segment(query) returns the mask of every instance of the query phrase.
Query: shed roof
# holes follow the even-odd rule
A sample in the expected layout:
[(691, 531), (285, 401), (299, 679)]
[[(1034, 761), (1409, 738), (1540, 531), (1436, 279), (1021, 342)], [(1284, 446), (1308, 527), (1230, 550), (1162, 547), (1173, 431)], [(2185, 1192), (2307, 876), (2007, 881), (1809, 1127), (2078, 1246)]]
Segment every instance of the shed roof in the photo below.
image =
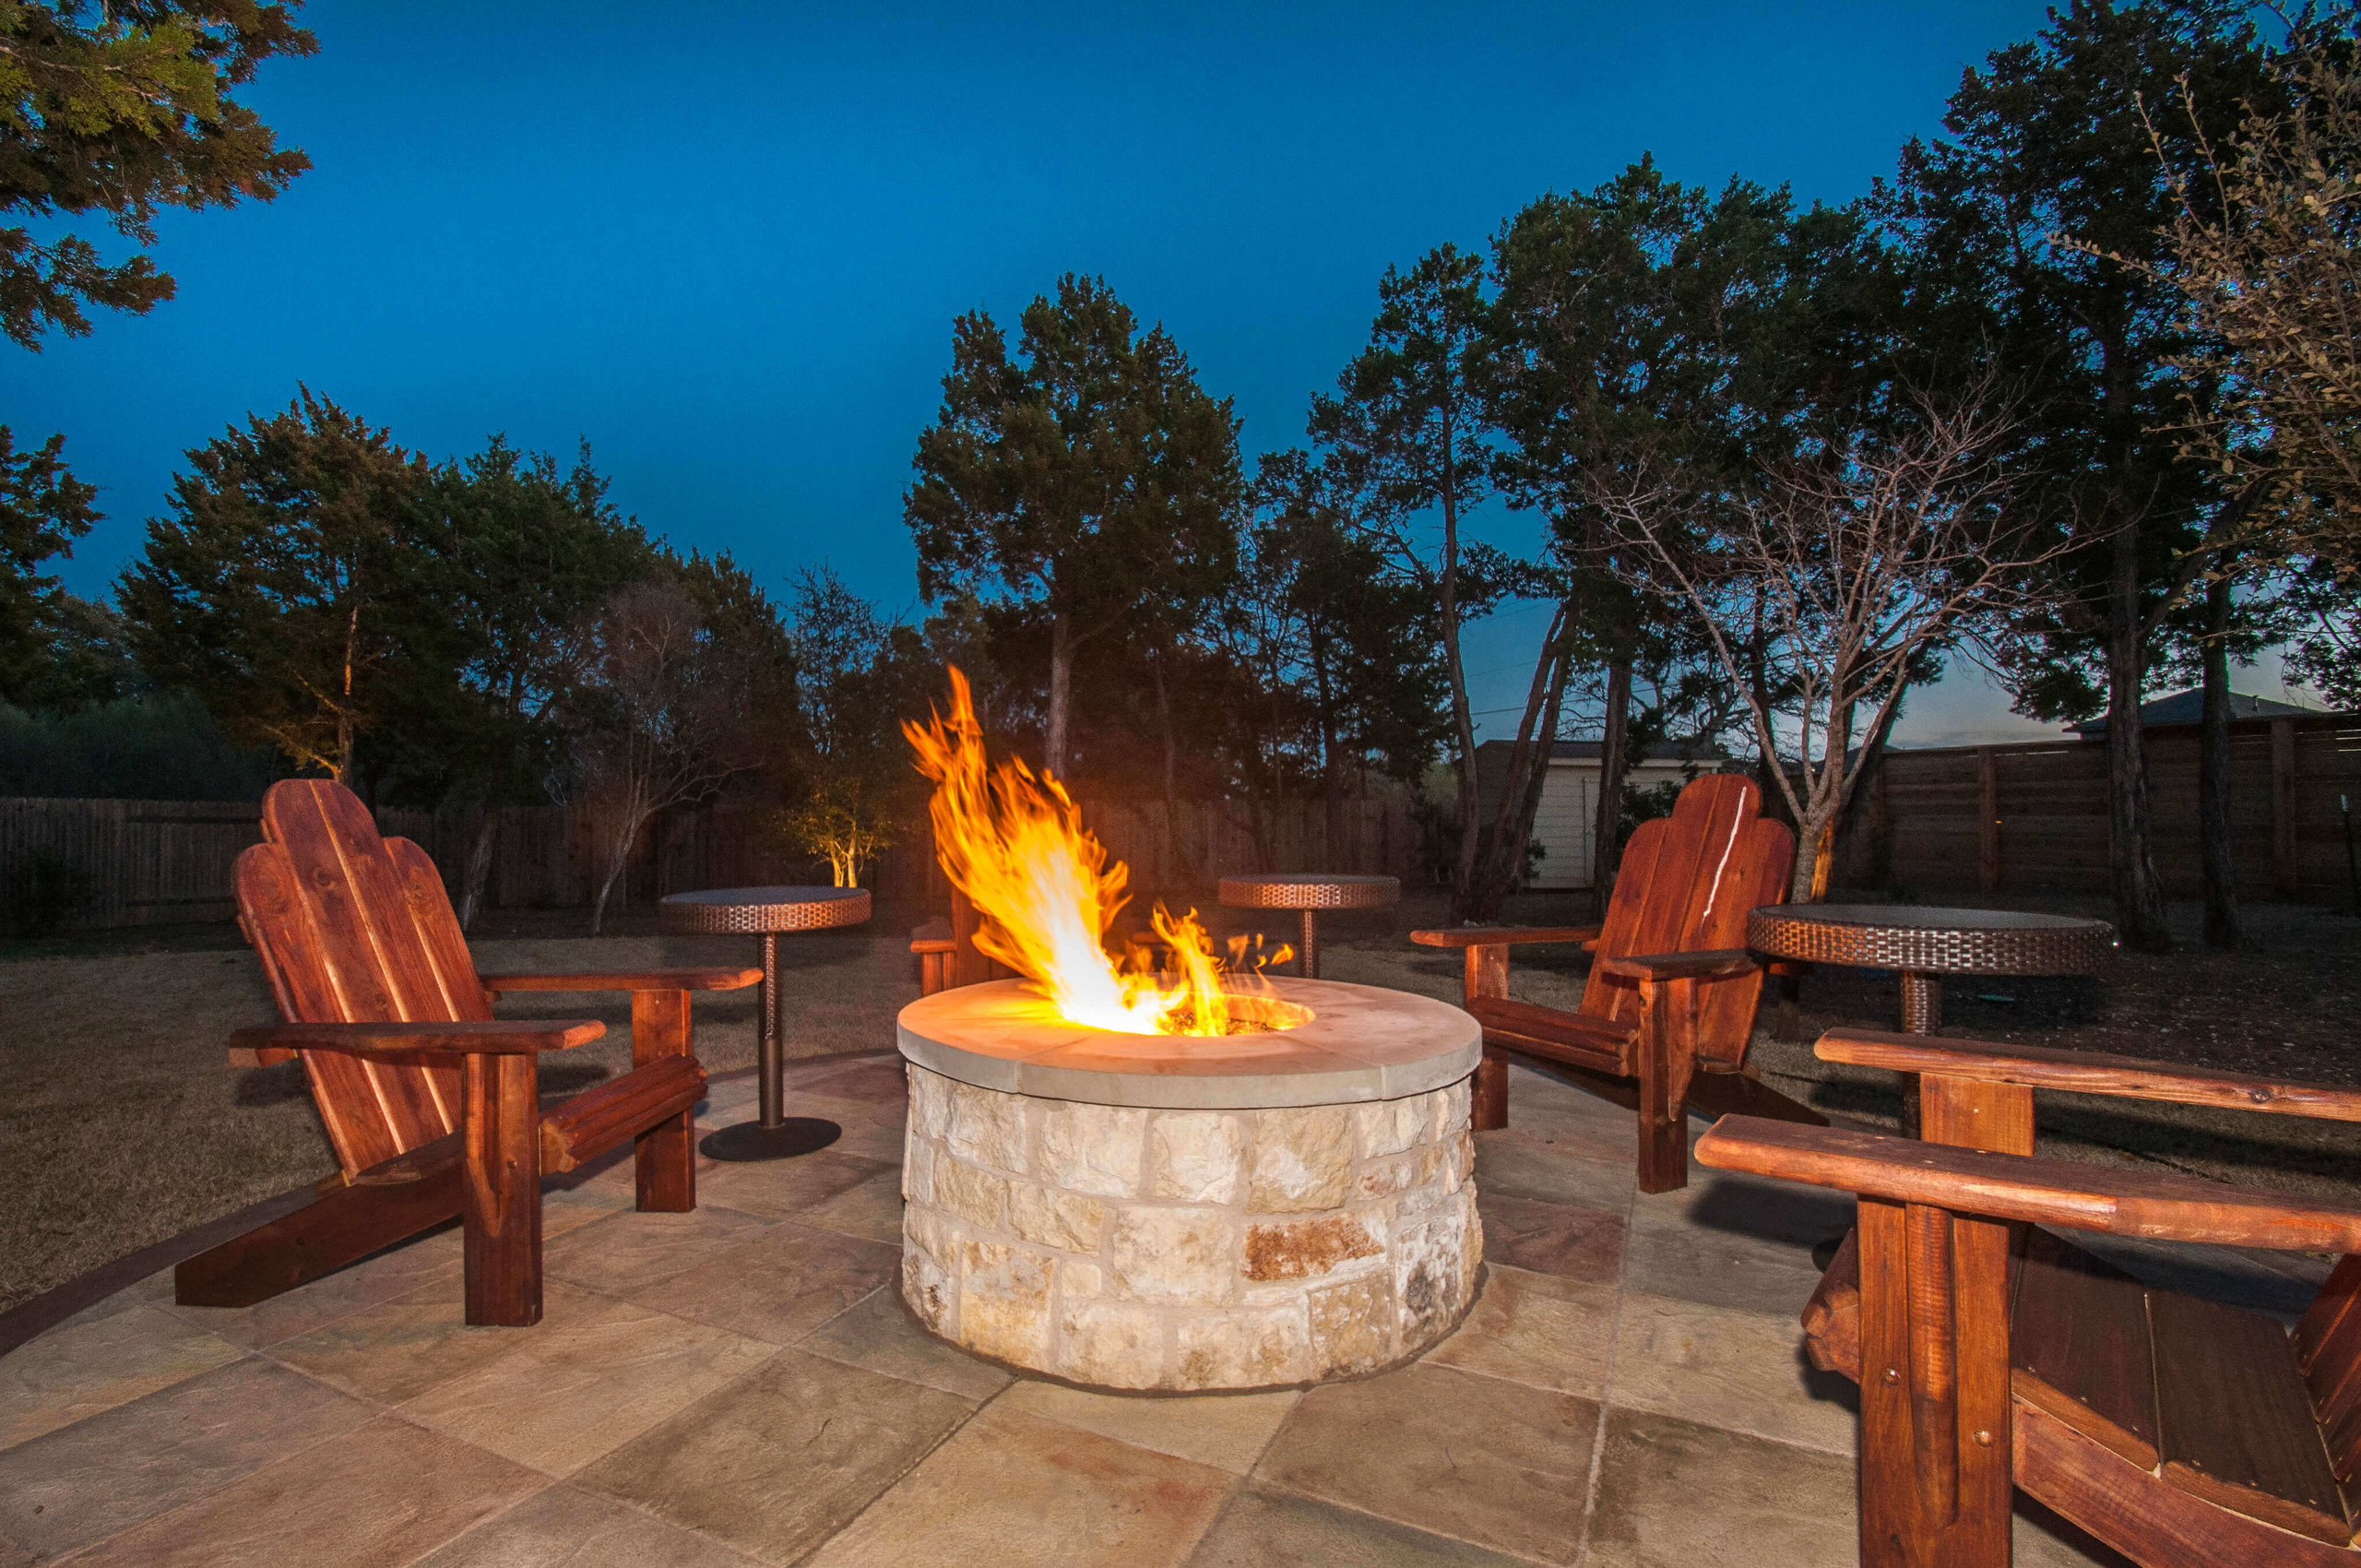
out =
[[(2203, 688), (2193, 687), (2143, 703), (2140, 710), (2142, 728), (2152, 728), (2198, 724), (2201, 719)], [(2230, 695), (2231, 719), (2244, 720), (2315, 715), (2324, 710), (2290, 704), (2233, 690)], [(2070, 727), (2074, 732), (2087, 739), (2105, 734), (2107, 727), (2105, 716)]]

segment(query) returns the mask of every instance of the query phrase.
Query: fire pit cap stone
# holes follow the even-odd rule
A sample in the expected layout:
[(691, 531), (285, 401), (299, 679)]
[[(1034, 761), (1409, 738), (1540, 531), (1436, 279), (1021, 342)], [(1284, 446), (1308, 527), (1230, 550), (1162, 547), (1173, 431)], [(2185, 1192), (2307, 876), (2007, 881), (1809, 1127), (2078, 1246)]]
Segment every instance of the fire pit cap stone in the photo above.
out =
[(1273, 978), (1272, 993), (1313, 1013), (1311, 1021), (1288, 1030), (1223, 1037), (1146, 1036), (1120, 1033), (1044, 1017), (1038, 994), (1026, 980), (1010, 980), (942, 991), (905, 1006), (898, 1020), (899, 1053), (919, 1066), (978, 1087), (1070, 1101), (1145, 1109), (1226, 1110), (1292, 1107), (1394, 1099), (1443, 1087), (1472, 1074), (1481, 1056), (1480, 1027), (1461, 1008), (1414, 993), (1334, 981)]

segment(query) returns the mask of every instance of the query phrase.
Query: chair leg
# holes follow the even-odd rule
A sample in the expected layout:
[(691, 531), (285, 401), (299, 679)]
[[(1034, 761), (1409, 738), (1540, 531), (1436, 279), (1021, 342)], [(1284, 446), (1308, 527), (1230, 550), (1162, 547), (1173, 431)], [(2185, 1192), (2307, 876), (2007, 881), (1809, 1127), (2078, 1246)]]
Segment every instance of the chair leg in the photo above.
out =
[(465, 1319), (469, 1325), (531, 1326), (542, 1316), (540, 1180), (540, 1116), (535, 1058), (528, 1053), (467, 1056), (463, 1082), (464, 1240)]
[(1471, 1131), (1481, 1132), (1500, 1129), (1508, 1126), (1508, 1063), (1506, 1055), (1487, 1046), (1472, 1078), (1471, 1099)]
[[(635, 1141), (635, 1182), (637, 1208), (645, 1212), (690, 1212), (695, 1208), (695, 1143), (694, 1110), (685, 1110), (641, 1134)], [(641, 991), (633, 996), (633, 1051), (635, 1068), (668, 1056), (689, 1055), (691, 994), (684, 991)]]
[(1655, 1194), (1682, 1189), (1687, 1183), (1687, 1095), (1694, 1065), (1693, 1020), (1687, 1016), (1695, 987), (1691, 980), (1643, 981), (1641, 985), (1641, 1020), (1635, 1049), (1639, 1085), (1638, 1188), (1644, 1193)]

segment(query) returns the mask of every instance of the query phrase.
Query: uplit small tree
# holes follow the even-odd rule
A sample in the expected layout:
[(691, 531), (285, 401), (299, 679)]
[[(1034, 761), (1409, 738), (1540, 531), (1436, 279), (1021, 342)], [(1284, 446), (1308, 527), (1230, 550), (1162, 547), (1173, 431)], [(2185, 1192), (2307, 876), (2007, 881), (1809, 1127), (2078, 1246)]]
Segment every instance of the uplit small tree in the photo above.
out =
[(825, 566), (799, 571), (791, 590), (789, 636), (807, 745), (797, 760), (805, 793), (777, 817), (789, 839), (803, 850), (828, 860), (836, 886), (858, 886), (863, 870), (907, 832), (918, 808), (917, 782), (898, 726), (921, 689), (919, 639), (905, 626), (889, 623)]
[(1774, 473), (1753, 492), (1701, 493), (1677, 469), (1645, 464), (1624, 484), (1594, 494), (1623, 540), (1626, 580), (1686, 610), (1747, 706), (1755, 737), (1799, 829), (1793, 897), (1806, 902), (1824, 893), (1834, 827), (1872, 753), (1854, 737), (1882, 737), (1908, 686), (1930, 677), (1936, 657), (1948, 647), (1993, 654), (2037, 606), (2031, 570), (2055, 550), (2012, 506), (2012, 489), (1999, 459), (2009, 433), (2002, 416), (1919, 409), (1898, 435), (1858, 432)]

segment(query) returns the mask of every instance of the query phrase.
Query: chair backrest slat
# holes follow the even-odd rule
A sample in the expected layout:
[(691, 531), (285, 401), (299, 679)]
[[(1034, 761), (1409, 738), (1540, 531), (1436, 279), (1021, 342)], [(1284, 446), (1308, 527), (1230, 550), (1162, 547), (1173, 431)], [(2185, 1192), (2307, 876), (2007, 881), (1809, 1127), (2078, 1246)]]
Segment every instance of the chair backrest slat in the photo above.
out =
[(2303, 1372), (2329, 1447), (2332, 1467), (2340, 1479), (2351, 1481), (2361, 1466), (2361, 1255), (2349, 1255), (2341, 1260), (2295, 1330), (2297, 1361)]
[[(1793, 866), (1794, 838), (1786, 826), (1759, 815), (1759, 790), (1741, 775), (1711, 775), (1684, 787), (1670, 815), (1639, 825), (1626, 849), (1595, 951), (1613, 956), (1743, 947), (1748, 910), (1785, 900)], [(1742, 1056), (1762, 982), (1760, 972), (1702, 985), (1697, 1031), (1701, 1051), (1735, 1060)], [(1638, 1017), (1637, 983), (1594, 967), (1579, 1011), (1621, 1021)]]
[[(264, 841), (241, 855), (235, 878), (242, 924), (261, 958), (283, 1016), (290, 1022), (429, 1022), (489, 1018), (490, 1011), (435, 868), (417, 845), (380, 837), (365, 808), (350, 791), (326, 780), (288, 780), (273, 786), (263, 803)], [(461, 1087), (457, 1069), (306, 1051), (303, 1059), (314, 1098), (343, 1170), (350, 1175), (457, 1129)]]

